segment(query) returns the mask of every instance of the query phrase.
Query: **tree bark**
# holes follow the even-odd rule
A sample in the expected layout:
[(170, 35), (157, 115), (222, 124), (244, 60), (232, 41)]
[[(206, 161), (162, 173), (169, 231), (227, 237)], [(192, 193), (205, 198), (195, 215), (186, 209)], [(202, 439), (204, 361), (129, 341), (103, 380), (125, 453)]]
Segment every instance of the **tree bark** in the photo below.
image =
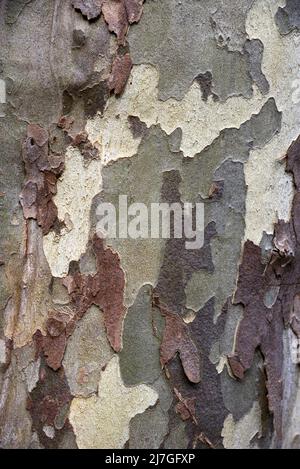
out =
[[(300, 448), (299, 344), (300, 336), (300, 130), (299, 94), (300, 0), (163, 0), (0, 0), (0, 116), (1, 148), (0, 171), (0, 309), (0, 447), (5, 448), (114, 448), (123, 449)], [(178, 210), (191, 203), (193, 226), (200, 230), (197, 207), (204, 209), (203, 243), (192, 248), (189, 234), (176, 238), (175, 215), (171, 220), (170, 236), (150, 236), (156, 228), (149, 208), (158, 203), (177, 204)], [(128, 220), (104, 238), (99, 234), (99, 209), (104, 203), (114, 207), (119, 222), (124, 209), (130, 206)], [(135, 208), (147, 211), (148, 225), (144, 231)]]

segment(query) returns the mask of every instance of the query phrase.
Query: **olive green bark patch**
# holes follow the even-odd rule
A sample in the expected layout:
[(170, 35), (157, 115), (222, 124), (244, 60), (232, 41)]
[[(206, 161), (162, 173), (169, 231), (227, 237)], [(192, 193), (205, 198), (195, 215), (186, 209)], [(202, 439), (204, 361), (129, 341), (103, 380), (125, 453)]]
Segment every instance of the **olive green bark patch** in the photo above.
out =
[(159, 351), (160, 343), (159, 339), (155, 334), (152, 311), (152, 290), (151, 286), (147, 285), (140, 290), (134, 303), (128, 310), (125, 320), (123, 332), (123, 348), (119, 355), (121, 375), (125, 385), (130, 386), (142, 383), (149, 384), (153, 383), (159, 376), (161, 372), (161, 367), (159, 357)]
[[(194, 79), (201, 73), (211, 72), (213, 80), (213, 92), (224, 102), (228, 97), (241, 95), (249, 99), (252, 95), (252, 81), (249, 71), (249, 64), (247, 55), (236, 49), (242, 49), (246, 39), (245, 24), (247, 10), (251, 7), (252, 0), (239, 1), (236, 9), (226, 4), (226, 15), (220, 15), (218, 9), (224, 5), (220, 0), (210, 0), (203, 2), (195, 0), (182, 1), (178, 0), (166, 0), (162, 3), (157, 1), (146, 2), (143, 15), (138, 25), (132, 27), (129, 33), (129, 41), (132, 59), (134, 64), (150, 63), (158, 68), (160, 73), (159, 88), (159, 97), (164, 100), (173, 97), (181, 100)], [(220, 47), (215, 37), (220, 39), (221, 31), (226, 35), (224, 43), (227, 47)], [(227, 50), (232, 37), (232, 50)]]

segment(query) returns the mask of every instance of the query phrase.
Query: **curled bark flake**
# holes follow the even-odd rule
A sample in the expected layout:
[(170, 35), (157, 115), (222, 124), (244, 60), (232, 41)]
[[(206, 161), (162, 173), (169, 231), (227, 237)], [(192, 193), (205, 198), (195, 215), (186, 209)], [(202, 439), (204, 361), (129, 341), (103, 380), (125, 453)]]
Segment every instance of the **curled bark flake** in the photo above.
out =
[(280, 256), (288, 258), (294, 257), (295, 251), (295, 238), (293, 230), (291, 228), (290, 224), (280, 220), (279, 221), (275, 228), (274, 245)]
[(125, 55), (116, 57), (113, 63), (111, 72), (108, 83), (110, 91), (114, 91), (114, 95), (120, 95), (124, 89), (126, 84), (129, 77), (132, 66), (132, 61), (129, 53), (125, 54)]
[(108, 25), (110, 31), (115, 33), (120, 44), (124, 44), (129, 25), (139, 21), (142, 14), (143, 0), (104, 0), (102, 8), (103, 15), (105, 20)]
[(119, 44), (125, 45), (125, 40), (129, 25), (125, 4), (123, 0), (106, 0), (103, 4), (102, 9), (103, 15), (106, 22), (110, 31), (115, 33), (117, 37)]
[(43, 351), (46, 359), (47, 365), (55, 371), (61, 367), (61, 363), (63, 358), (67, 342), (66, 336), (64, 333), (56, 337), (52, 337), (48, 334), (43, 340)]
[(127, 13), (128, 20), (130, 24), (138, 22), (140, 20), (142, 13), (144, 0), (124, 0)]
[(178, 413), (184, 422), (185, 421), (191, 419), (197, 426), (198, 424), (196, 417), (196, 397), (192, 398), (186, 398), (186, 400), (176, 388), (174, 388), (174, 392), (178, 400), (178, 402), (175, 407), (176, 413)]
[(76, 10), (80, 10), (83, 16), (85, 16), (88, 20), (92, 20), (95, 19), (100, 16), (103, 2), (105, 0), (72, 0), (72, 4), (73, 6)]

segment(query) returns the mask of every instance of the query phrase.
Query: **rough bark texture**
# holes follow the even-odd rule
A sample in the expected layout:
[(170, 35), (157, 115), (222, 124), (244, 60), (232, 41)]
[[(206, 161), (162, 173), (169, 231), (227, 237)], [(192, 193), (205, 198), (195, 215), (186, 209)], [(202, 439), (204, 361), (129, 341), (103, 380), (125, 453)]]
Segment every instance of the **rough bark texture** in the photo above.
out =
[[(0, 79), (6, 86), (6, 102), (0, 99), (1, 158), (0, 163), (0, 448), (300, 448), (300, 136), (300, 0), (261, 0), (0, 0)], [(109, 202), (118, 207), (119, 195), (127, 195), (130, 203), (204, 203), (205, 216), (204, 245), (198, 250), (187, 250), (185, 238), (156, 239), (98, 238), (96, 231), (98, 203)]]

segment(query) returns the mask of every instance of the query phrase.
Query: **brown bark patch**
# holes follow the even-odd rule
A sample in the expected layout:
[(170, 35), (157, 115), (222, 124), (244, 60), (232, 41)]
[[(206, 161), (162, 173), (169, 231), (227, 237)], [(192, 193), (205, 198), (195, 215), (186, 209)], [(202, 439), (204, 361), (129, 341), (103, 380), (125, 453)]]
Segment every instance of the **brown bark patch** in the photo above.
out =
[(242, 304), (244, 308), (244, 316), (239, 326), (236, 341), (235, 353), (233, 357), (229, 357), (229, 363), (233, 373), (238, 379), (242, 379), (246, 371), (251, 367), (256, 349), (259, 347), (264, 357), (267, 382), (269, 408), (274, 416), (274, 422), (277, 435), (281, 438), (281, 427), (282, 371), (283, 349), (282, 336), (284, 326), (280, 301), (276, 300), (275, 304), (270, 308), (265, 306), (264, 299), (268, 291), (275, 286), (280, 285), (280, 278), (276, 277), (276, 270), (280, 273), (276, 266), (277, 262), (282, 262), (279, 258), (274, 264), (264, 265), (261, 260), (261, 248), (248, 240), (244, 246), (242, 262), (240, 267), (235, 300), (235, 304)]
[(100, 159), (100, 156), (98, 148), (92, 144), (88, 138), (88, 135), (86, 131), (83, 131), (76, 135), (72, 141), (72, 145), (77, 147), (85, 160), (88, 161), (95, 159)]
[(137, 22), (140, 20), (142, 14), (143, 4), (144, 0), (72, 0), (72, 4), (75, 9), (81, 11), (82, 15), (86, 17), (89, 20), (93, 20), (99, 17), (102, 11), (104, 19), (107, 24), (110, 31), (116, 34), (119, 44), (124, 45), (127, 32), (130, 24)]
[(196, 383), (200, 381), (200, 361), (198, 351), (190, 335), (189, 329), (182, 319), (178, 314), (170, 312), (165, 306), (161, 304), (158, 297), (154, 295), (154, 306), (158, 307), (165, 320), (165, 328), (162, 343), (160, 349), (160, 360), (163, 367), (179, 353), (184, 371), (187, 377), (192, 383)]
[(69, 275), (64, 279), (64, 283), (67, 288), (73, 302), (74, 307), (78, 317), (82, 317), (91, 305), (96, 305), (103, 311), (104, 317), (104, 321), (107, 333), (108, 339), (113, 349), (117, 352), (121, 350), (122, 342), (122, 330), (123, 322), (126, 312), (126, 308), (124, 304), (124, 297), (125, 281), (123, 269), (121, 269), (119, 256), (109, 248), (104, 246), (104, 241), (95, 235), (93, 239), (93, 250), (96, 258), (97, 272), (95, 275), (84, 275), (79, 272), (75, 272)]
[(77, 318), (71, 308), (66, 307), (62, 311), (55, 310), (49, 311), (46, 323), (46, 329), (47, 335), (43, 336), (39, 331), (35, 334), (34, 338), (37, 350), (37, 356), (42, 351), (45, 357), (47, 365), (55, 371), (60, 368), (66, 347), (68, 338), (73, 332), (76, 324)]
[[(39, 437), (39, 441), (47, 448), (58, 448), (63, 438), (66, 433), (71, 433), (75, 439), (72, 427), (68, 419), (69, 408), (72, 398), (63, 368), (55, 372), (48, 367), (42, 365), (40, 372), (40, 379), (35, 389), (30, 394), (27, 404), (27, 408), (31, 415), (33, 428), (37, 433)], [(50, 427), (53, 432), (53, 438), (49, 437), (45, 431), (45, 427)]]
[[(295, 187), (295, 193), (292, 206), (291, 219), (289, 223), (279, 220), (274, 229), (273, 249), (267, 264), (263, 260), (261, 249), (249, 241), (245, 242), (242, 261), (239, 272), (235, 302), (244, 305), (244, 315), (237, 332), (235, 354), (228, 359), (233, 373), (237, 378), (242, 379), (245, 373), (252, 365), (255, 350), (259, 348), (263, 354), (267, 381), (269, 409), (273, 415), (277, 439), (280, 440), (282, 435), (282, 376), (283, 354), (283, 333), (284, 327), (290, 327), (298, 337), (300, 332), (299, 321), (300, 273), (300, 144), (300, 136), (288, 149), (286, 156), (286, 171), (292, 174)], [(268, 302), (264, 301), (268, 295), (272, 294), (274, 288), (278, 290), (278, 294)]]
[(22, 192), (20, 196), (20, 201), (22, 206), (25, 219), (36, 219), (44, 235), (48, 234), (57, 219), (57, 209), (53, 201), (53, 197), (56, 193), (56, 188), (57, 180), (63, 170), (63, 162), (61, 156), (54, 154), (49, 151), (48, 132), (40, 126), (34, 124), (30, 124), (27, 129), (27, 137), (23, 143), (22, 152), (26, 173), (26, 181)]
[(138, 22), (142, 14), (143, 0), (104, 0), (102, 8), (103, 15), (106, 22), (110, 31), (115, 33), (120, 44), (124, 44), (129, 25), (135, 22)]
[(178, 402), (176, 405), (175, 409), (177, 414), (179, 414), (183, 421), (189, 420), (189, 419), (193, 420), (197, 426), (197, 422), (195, 414), (196, 414), (196, 407), (195, 405), (196, 401), (196, 397), (192, 398), (187, 398), (186, 400), (176, 388), (175, 387), (174, 392), (178, 400)]
[(132, 61), (129, 53), (124, 54), (126, 55), (121, 56), (117, 56), (114, 61), (112, 66), (112, 70), (110, 75), (108, 84), (111, 91), (114, 91), (114, 95), (120, 95), (123, 91), (127, 82), (132, 66)]

